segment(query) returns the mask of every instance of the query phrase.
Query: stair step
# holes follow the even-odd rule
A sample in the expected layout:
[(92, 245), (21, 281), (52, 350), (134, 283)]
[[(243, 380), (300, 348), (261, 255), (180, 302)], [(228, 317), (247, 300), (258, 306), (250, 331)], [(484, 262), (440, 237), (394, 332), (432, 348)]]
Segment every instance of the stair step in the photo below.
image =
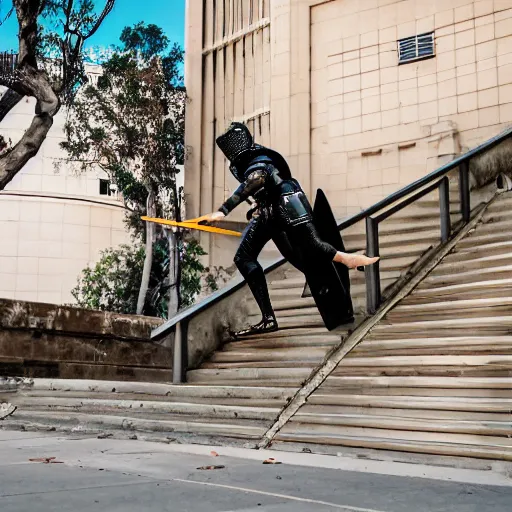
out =
[(386, 247), (380, 251), (382, 259), (388, 259), (396, 257), (406, 257), (413, 256), (417, 258), (417, 259), (430, 248), (433, 244), (421, 243), (414, 243), (412, 244), (407, 242), (399, 245), (394, 245)]
[(438, 416), (442, 410), (451, 414), (455, 411), (477, 413), (502, 413), (509, 414), (512, 409), (512, 399), (498, 398), (463, 397), (411, 396), (404, 395), (390, 397), (379, 395), (363, 394), (351, 395), (339, 394), (333, 395), (320, 393), (313, 394), (308, 400), (308, 404), (300, 410), (308, 413), (312, 407), (325, 406), (325, 410), (329, 410), (331, 406), (351, 408), (357, 410), (365, 408), (365, 412), (369, 414), (378, 414), (384, 408), (388, 414), (395, 414), (406, 417), (411, 414), (416, 414)]
[(443, 435), (443, 440), (438, 440), (439, 434), (431, 434), (427, 440), (425, 433), (418, 439), (402, 438), (400, 430), (394, 433), (395, 437), (383, 437), (381, 432), (370, 432), (366, 429), (352, 430), (351, 435), (347, 433), (332, 431), (325, 432), (323, 427), (319, 433), (319, 428), (307, 428), (302, 426), (291, 429), (291, 427), (285, 428), (277, 435), (273, 445), (275, 449), (279, 449), (278, 441), (284, 441), (298, 443), (311, 443), (396, 451), (451, 456), (458, 456), (491, 459), (512, 460), (512, 448), (505, 446), (494, 445), (494, 439), (487, 436), (471, 436), (472, 444), (465, 443), (466, 437), (462, 438), (458, 435)]
[(375, 355), (385, 355), (381, 352), (389, 352), (391, 356), (400, 351), (401, 355), (418, 355), (420, 351), (424, 351), (425, 355), (436, 353), (450, 355), (452, 352), (457, 354), (467, 351), (473, 353), (490, 353), (495, 351), (504, 354), (512, 350), (512, 336), (497, 336), (493, 337), (489, 336), (469, 336), (438, 338), (419, 338), (392, 340), (383, 340), (378, 338), (378, 334), (366, 338), (363, 343), (357, 346), (351, 353), (355, 356), (361, 356), (366, 354)]
[(434, 270), (433, 275), (439, 276), (440, 275), (463, 273), (471, 269), (479, 269), (489, 267), (496, 267), (505, 266), (512, 263), (512, 253), (508, 254), (495, 254), (487, 256), (482, 256), (481, 254), (477, 254), (472, 257), (465, 258), (458, 260), (455, 254), (449, 261), (444, 261)]
[(435, 287), (425, 288), (420, 285), (410, 296), (401, 301), (400, 306), (408, 304), (413, 304), (421, 300), (428, 300), (446, 298), (451, 297), (451, 300), (465, 300), (468, 293), (471, 297), (480, 298), (486, 298), (486, 294), (490, 297), (499, 297), (503, 291), (508, 297), (512, 291), (512, 279), (493, 280), (472, 282)]
[(234, 386), (210, 386), (206, 388), (202, 386), (167, 384), (111, 381), (72, 380), (58, 379), (33, 379), (32, 385), (21, 388), (20, 392), (35, 393), (85, 393), (89, 394), (98, 393), (107, 393), (111, 396), (118, 394), (128, 394), (152, 396), (177, 397), (232, 398), (244, 398), (287, 399), (293, 394), (293, 390), (280, 387), (272, 387), (262, 386), (256, 387)]
[[(224, 353), (232, 350), (237, 351), (249, 349), (261, 350), (266, 349), (281, 349), (279, 348), (290, 349), (300, 347), (310, 347), (313, 349), (318, 346), (334, 345), (340, 342), (342, 338), (340, 334), (330, 334), (326, 331), (321, 333), (301, 336), (296, 335), (282, 336), (274, 338), (264, 338), (252, 337), (236, 341), (230, 342), (224, 345), (220, 353)], [(287, 331), (277, 331), (285, 335)]]
[(496, 223), (508, 223), (512, 218), (512, 212), (508, 208), (510, 207), (500, 205), (500, 210), (486, 210), (483, 216), (483, 222), (485, 223), (489, 222)]
[(308, 346), (300, 348), (278, 349), (273, 348), (271, 349), (251, 348), (216, 352), (210, 360), (213, 363), (241, 363), (270, 361), (274, 362), (283, 361), (317, 361), (321, 362), (325, 356), (326, 352), (336, 345), (332, 344), (315, 347)]
[(505, 308), (509, 311), (512, 311), (512, 296), (509, 297), (485, 298), (445, 301), (423, 303), (421, 304), (401, 304), (387, 315), (387, 320), (390, 321), (405, 316), (411, 317), (412, 316), (422, 315), (426, 316), (434, 314), (438, 317), (441, 316), (467, 314), (485, 316), (493, 315), (497, 313), (497, 308)]
[(269, 420), (275, 419), (281, 408), (272, 408), (248, 407), (239, 405), (199, 404), (195, 403), (129, 400), (86, 398), (49, 397), (43, 398), (19, 397), (16, 401), (16, 406), (25, 408), (30, 406), (32, 411), (47, 408), (63, 411), (72, 409), (77, 412), (82, 412), (86, 410), (100, 413), (121, 411), (127, 414), (140, 413), (149, 418), (153, 413), (196, 416), (200, 418), (246, 419)]
[[(400, 212), (396, 213), (384, 222), (397, 221), (404, 221), (413, 223), (427, 219), (431, 219), (439, 221), (440, 215), (440, 208), (438, 202), (436, 206), (428, 205), (418, 206), (414, 208), (415, 204), (413, 203)], [(460, 203), (450, 204), (450, 212), (453, 222), (458, 220), (461, 214)]]
[(327, 387), (346, 388), (372, 388), (376, 387), (385, 388), (392, 387), (415, 388), (423, 388), (423, 394), (432, 392), (430, 388), (456, 389), (458, 388), (473, 389), (501, 389), (510, 392), (510, 378), (504, 377), (436, 377), (414, 376), (394, 376), (390, 377), (384, 376), (329, 376), (326, 381)]
[[(248, 387), (255, 386), (260, 386), (264, 383), (265, 385), (273, 387), (295, 388), (296, 390), (304, 384), (305, 380), (304, 378), (289, 377), (285, 374), (288, 372), (284, 372), (284, 374), (271, 379), (271, 378), (266, 379), (262, 383), (262, 379), (256, 378), (247, 378), (242, 379), (238, 378), (225, 378), (222, 376), (215, 380), (215, 385), (236, 386), (241, 384)], [(209, 381), (198, 380), (193, 382), (196, 386), (206, 386), (211, 385)], [(283, 373), (282, 368), (281, 371)]]
[(285, 288), (304, 288), (305, 284), (305, 279), (303, 275), (302, 277), (298, 277), (288, 278), (281, 280), (273, 280), (269, 281), (268, 286), (269, 284), (269, 289), (273, 289), (273, 290)]
[(455, 366), (458, 364), (463, 367), (468, 366), (490, 366), (492, 365), (512, 368), (512, 356), (508, 355), (472, 355), (450, 356), (437, 355), (433, 356), (424, 355), (422, 356), (369, 356), (363, 357), (350, 354), (350, 355), (343, 359), (338, 368), (339, 369), (346, 365), (352, 368), (357, 367), (404, 367), (416, 368), (422, 366)]
[(508, 279), (512, 278), (512, 265), (494, 266), (486, 266), (488, 267), (478, 269), (478, 273), (473, 270), (467, 270), (463, 272), (451, 274), (437, 274), (437, 270), (423, 280), (422, 285), (424, 287), (442, 287), (450, 285), (462, 284), (470, 282), (488, 281), (491, 276), (493, 278)]
[(458, 250), (466, 248), (470, 249), (485, 244), (504, 242), (508, 242), (510, 239), (510, 235), (509, 231), (502, 228), (499, 228), (490, 230), (483, 227), (481, 231), (475, 231), (460, 241), (457, 245)]
[(66, 430), (70, 431), (85, 430), (96, 428), (102, 430), (108, 429), (128, 431), (159, 432), (177, 434), (181, 433), (192, 434), (220, 435), (226, 437), (250, 439), (259, 439), (267, 429), (266, 425), (257, 424), (256, 422), (244, 424), (239, 420), (224, 423), (217, 421), (215, 423), (210, 421), (206, 422), (179, 420), (160, 420), (130, 417), (124, 415), (94, 414), (41, 411), (28, 411), (18, 410), (15, 417), (16, 422), (30, 423), (45, 426), (57, 427), (59, 431)]
[(434, 328), (439, 334), (445, 330), (456, 329), (463, 331), (468, 331), (474, 334), (478, 332), (482, 334), (493, 330), (498, 333), (508, 334), (508, 330), (512, 329), (512, 316), (499, 316), (478, 318), (452, 318), (437, 320), (435, 316), (431, 315), (429, 320), (415, 321), (408, 322), (408, 321), (399, 322), (395, 320), (393, 323), (389, 323), (385, 320), (373, 328), (374, 333), (398, 334), (401, 333), (423, 332), (428, 329), (431, 333)]
[[(345, 365), (341, 366), (334, 371), (331, 375), (342, 377), (352, 377), (365, 376), (378, 377), (382, 376), (393, 377), (405, 377), (414, 376), (431, 378), (440, 377), (466, 377), (489, 378), (512, 378), (512, 367), (509, 365), (480, 365), (464, 367), (456, 363), (450, 366), (434, 365), (421, 365), (417, 368), (411, 368), (404, 366), (364, 366), (350, 367)], [(503, 354), (493, 354), (497, 357)]]
[[(294, 394), (296, 390), (293, 388), (287, 397), (283, 398), (260, 398), (257, 392), (258, 388), (252, 388), (256, 390), (250, 398), (224, 397), (208, 398), (208, 387), (204, 386), (194, 386), (198, 388), (205, 388), (204, 396), (165, 396), (126, 394), (98, 393), (74, 392), (67, 392), (64, 394), (48, 391), (44, 392), (26, 392), (18, 395), (21, 401), (25, 397), (37, 399), (38, 403), (45, 403), (46, 398), (52, 398), (56, 397), (78, 399), (89, 399), (112, 400), (114, 396), (118, 400), (141, 401), (146, 401), (176, 403), (204, 404), (209, 406), (213, 404), (217, 405), (232, 406), (244, 406), (254, 408), (282, 408), (285, 404)], [(286, 388), (275, 388), (278, 390), (286, 390)], [(15, 401), (19, 405), (18, 396)]]
[(503, 211), (508, 211), (512, 206), (512, 198), (507, 194), (503, 194), (490, 204), (487, 209), (488, 212), (497, 212), (499, 213)]
[(238, 369), (235, 368), (231, 369), (220, 370), (212, 369), (200, 369), (187, 372), (187, 379), (189, 383), (208, 382), (210, 385), (218, 381), (225, 382), (229, 381), (242, 382), (248, 380), (252, 382), (259, 382), (260, 385), (268, 379), (272, 382), (281, 381), (291, 381), (300, 383), (307, 379), (311, 373), (311, 368), (246, 368)]
[(420, 433), (433, 432), (447, 434), (474, 435), (497, 436), (503, 436), (507, 437), (510, 433), (510, 421), (506, 420), (506, 415), (502, 415), (501, 421), (491, 420), (461, 420), (445, 418), (422, 418), (387, 416), (383, 414), (361, 414), (309, 413), (301, 411), (293, 417), (287, 430), (293, 430), (293, 423), (299, 423), (313, 425), (318, 425), (320, 429), (325, 426), (333, 428), (340, 427), (344, 429), (359, 428), (380, 430), (401, 431)]
[(282, 329), (272, 333), (265, 333), (246, 337), (242, 340), (234, 342), (238, 345), (244, 343), (253, 343), (261, 341), (269, 341), (281, 339), (287, 339), (296, 338), (302, 340), (311, 337), (335, 335), (340, 335), (337, 331), (330, 334), (324, 326), (320, 327), (315, 327), (311, 328), (305, 327), (301, 327), (286, 329)]
[(229, 370), (230, 369), (250, 369), (254, 368), (259, 369), (267, 369), (278, 368), (285, 372), (290, 368), (296, 369), (300, 368), (312, 370), (324, 360), (325, 355), (328, 351), (327, 349), (322, 356), (316, 356), (304, 357), (298, 360), (294, 359), (282, 359), (277, 361), (259, 360), (255, 361), (217, 362), (207, 361), (201, 365), (201, 369)]
[[(279, 327), (281, 330), (305, 327), (323, 327), (324, 323), (317, 309), (315, 307), (315, 314), (301, 315), (300, 313), (292, 311), (295, 314), (291, 316), (283, 316), (284, 311), (276, 312)], [(260, 321), (261, 319), (261, 314), (257, 315), (254, 315), (247, 318), (248, 323), (252, 325)]]
[[(318, 316), (319, 312), (316, 306), (311, 306), (313, 307), (301, 308), (299, 312), (294, 309), (282, 310), (276, 311), (276, 315), (279, 320), (284, 318), (295, 317), (299, 315), (308, 316)], [(261, 316), (261, 314), (258, 310), (253, 317), (257, 321)]]
[[(286, 298), (272, 301), (272, 305), (275, 311), (285, 310), (292, 309), (296, 310), (298, 309), (309, 308), (315, 306), (315, 302), (313, 298), (309, 297), (302, 297), (298, 298)], [(251, 314), (256, 314), (259, 310), (255, 304), (254, 306), (250, 311)]]
[[(381, 386), (377, 385), (366, 385), (355, 387), (344, 385), (340, 379), (330, 381), (329, 378), (321, 386), (317, 392), (322, 394), (336, 396), (340, 393), (350, 395), (358, 395), (362, 394), (373, 395), (384, 397), (400, 397), (404, 396), (421, 397), (429, 396), (434, 397), (481, 398), (504, 399), (512, 399), (512, 389), (483, 389), (476, 387), (469, 388), (461, 387), (457, 387), (443, 388), (442, 386), (425, 388), (421, 387), (411, 387), (396, 385)], [(308, 398), (308, 403), (312, 398), (313, 396)], [(394, 376), (394, 379), (403, 378)], [(448, 377), (454, 379), (461, 377)]]
[[(396, 428), (388, 428), (347, 426), (327, 425), (299, 424), (291, 422), (284, 426), (281, 432), (284, 434), (289, 433), (310, 431), (313, 435), (316, 431), (319, 435), (330, 436), (328, 435), (365, 436), (372, 437), (377, 440), (381, 439), (398, 440), (439, 442), (439, 435), (441, 431), (414, 431)], [(476, 449), (481, 448), (486, 446), (499, 447), (512, 459), (512, 447), (508, 438), (500, 434), (494, 435), (467, 433), (447, 432), (443, 432), (442, 438), (444, 443), (474, 445)]]
[[(421, 243), (430, 244), (440, 240), (440, 229), (416, 230), (413, 228), (406, 232), (395, 232), (395, 231), (379, 233), (379, 244), (381, 249), (383, 250), (387, 247), (395, 247), (403, 244), (405, 238), (410, 243), (420, 244)], [(354, 251), (365, 250), (366, 240), (366, 234), (350, 235), (345, 235), (342, 233), (343, 238), (347, 251), (351, 252)]]
[(444, 261), (448, 262), (456, 258), (460, 261), (461, 259), (466, 257), (470, 259), (481, 254), (490, 255), (507, 253), (512, 250), (512, 241), (501, 241), (503, 242), (498, 242), (483, 244), (478, 244), (480, 245), (470, 247), (468, 246), (460, 248), (457, 246), (454, 251), (444, 258)]

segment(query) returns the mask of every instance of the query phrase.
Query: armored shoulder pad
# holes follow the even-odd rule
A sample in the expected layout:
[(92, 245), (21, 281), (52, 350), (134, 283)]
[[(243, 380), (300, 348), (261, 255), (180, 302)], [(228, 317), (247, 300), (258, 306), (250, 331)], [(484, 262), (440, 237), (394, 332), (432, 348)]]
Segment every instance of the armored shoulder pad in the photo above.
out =
[(246, 179), (250, 175), (257, 171), (261, 172), (266, 173), (272, 172), (274, 168), (272, 164), (272, 160), (265, 156), (260, 156), (252, 160), (247, 169), (245, 173)]

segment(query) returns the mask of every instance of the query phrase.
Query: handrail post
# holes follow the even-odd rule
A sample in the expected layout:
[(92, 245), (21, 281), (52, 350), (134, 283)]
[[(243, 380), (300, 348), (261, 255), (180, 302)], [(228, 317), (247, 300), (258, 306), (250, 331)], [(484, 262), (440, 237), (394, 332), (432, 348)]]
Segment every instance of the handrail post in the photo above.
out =
[(439, 193), (440, 213), (440, 217), (441, 239), (442, 243), (446, 242), (449, 238), (451, 233), (450, 203), (449, 190), (449, 181), (448, 177), (444, 177), (439, 183)]
[(469, 222), (470, 218), (470, 213), (471, 209), (470, 204), (469, 176), (469, 160), (466, 160), (460, 163), (459, 170), (459, 187), (462, 218), (465, 223)]
[(173, 384), (180, 384), (186, 381), (186, 362), (188, 358), (187, 349), (187, 332), (186, 326), (182, 326), (182, 322), (178, 322), (175, 327), (174, 350), (173, 359), (172, 380)]
[[(381, 299), (380, 272), (378, 261), (377, 263), (365, 267), (366, 290), (367, 300), (367, 310), (368, 314), (374, 314), (380, 305)], [(379, 245), (378, 222), (374, 219), (370, 217), (366, 217), (366, 250), (367, 256), (372, 257), (379, 256)]]

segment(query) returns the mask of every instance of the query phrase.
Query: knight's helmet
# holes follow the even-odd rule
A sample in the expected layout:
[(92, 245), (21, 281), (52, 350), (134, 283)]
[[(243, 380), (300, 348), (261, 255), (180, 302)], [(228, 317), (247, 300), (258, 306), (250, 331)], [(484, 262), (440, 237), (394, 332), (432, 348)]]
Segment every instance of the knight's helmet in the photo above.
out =
[(253, 138), (248, 128), (244, 124), (237, 122), (233, 122), (225, 133), (221, 135), (216, 139), (216, 143), (227, 159), (233, 164), (242, 153), (253, 147)]

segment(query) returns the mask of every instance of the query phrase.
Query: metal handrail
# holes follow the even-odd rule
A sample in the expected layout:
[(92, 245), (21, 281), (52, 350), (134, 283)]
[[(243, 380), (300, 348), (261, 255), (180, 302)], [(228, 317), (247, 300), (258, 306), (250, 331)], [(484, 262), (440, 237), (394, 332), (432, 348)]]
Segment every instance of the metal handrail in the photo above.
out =
[[(368, 208), (343, 220), (338, 226), (340, 232), (363, 220), (366, 220), (366, 251), (368, 256), (379, 256), (378, 229), (379, 223), (434, 190), (439, 189), (440, 195), (441, 242), (448, 241), (451, 231), (448, 180), (447, 173), (459, 167), (459, 188), (463, 225), (470, 220), (469, 160), (488, 151), (512, 136), (512, 126), (501, 133), (421, 178), (385, 198)], [(246, 282), (241, 277), (234, 280), (225, 287), (199, 302), (185, 309), (153, 331), (151, 337), (156, 340), (161, 339), (170, 333), (174, 328), (181, 333), (186, 332), (181, 324), (187, 324), (196, 315), (242, 288)], [(367, 309), (372, 315), (380, 305), (381, 295), (380, 289), (379, 262), (365, 268), (367, 288)], [(185, 351), (182, 346), (187, 341), (182, 339), (174, 342), (180, 345), (180, 350), (175, 350), (175, 364), (173, 381), (181, 383), (184, 375), (182, 355)], [(265, 267), (265, 273), (271, 272), (285, 263), (286, 259), (282, 258)], [(384, 209), (394, 205), (393, 208), (377, 217), (371, 217)]]

